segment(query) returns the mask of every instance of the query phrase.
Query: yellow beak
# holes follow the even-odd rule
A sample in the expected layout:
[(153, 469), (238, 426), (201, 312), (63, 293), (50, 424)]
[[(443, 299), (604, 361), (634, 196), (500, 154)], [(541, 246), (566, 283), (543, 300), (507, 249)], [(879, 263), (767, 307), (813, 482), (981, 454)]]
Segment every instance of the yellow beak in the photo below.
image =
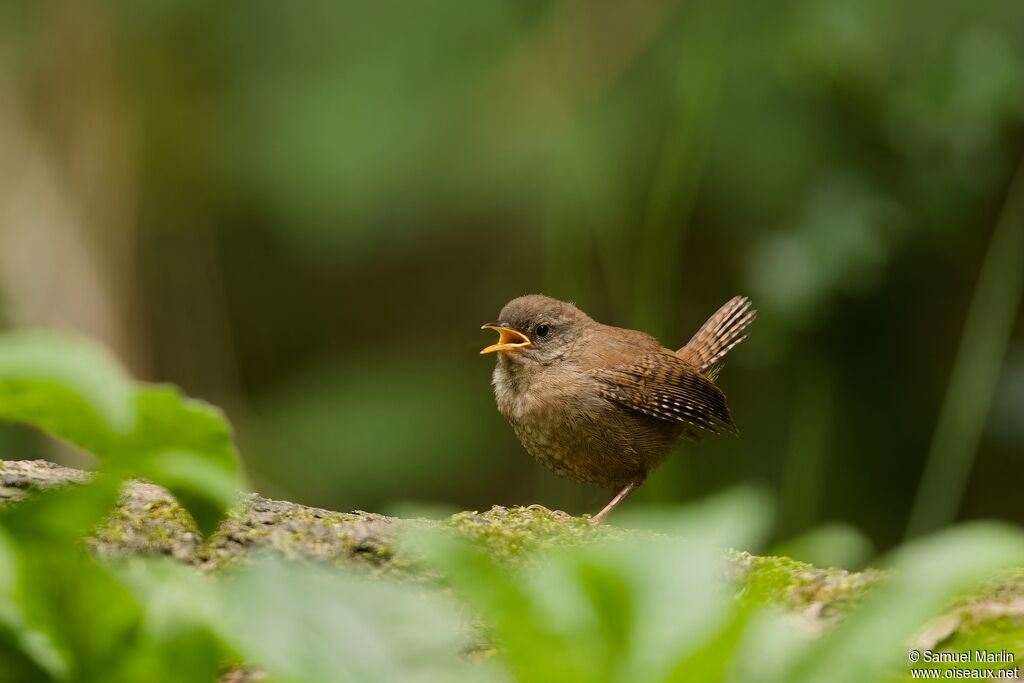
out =
[(499, 338), (498, 343), (488, 346), (479, 352), (485, 354), (501, 351), (509, 351), (530, 346), (531, 342), (526, 336), (516, 330), (494, 323), (483, 325), (481, 329), (493, 329), (499, 333)]

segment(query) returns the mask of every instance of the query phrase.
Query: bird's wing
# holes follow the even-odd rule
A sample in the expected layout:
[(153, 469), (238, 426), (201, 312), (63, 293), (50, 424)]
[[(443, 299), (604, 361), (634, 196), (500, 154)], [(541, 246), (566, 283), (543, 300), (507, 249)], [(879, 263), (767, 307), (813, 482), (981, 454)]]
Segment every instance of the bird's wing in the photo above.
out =
[(736, 431), (723, 394), (711, 380), (670, 352), (650, 353), (633, 359), (630, 364), (618, 367), (593, 368), (590, 372), (598, 381), (600, 394), (607, 399), (647, 415), (664, 421), (688, 423), (716, 433)]

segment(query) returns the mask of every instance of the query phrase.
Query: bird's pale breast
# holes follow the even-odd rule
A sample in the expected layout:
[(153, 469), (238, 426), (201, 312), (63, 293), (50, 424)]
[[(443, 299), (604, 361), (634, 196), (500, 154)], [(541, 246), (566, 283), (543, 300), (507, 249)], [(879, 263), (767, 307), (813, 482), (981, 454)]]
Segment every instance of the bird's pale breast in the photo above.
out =
[(557, 474), (574, 480), (611, 488), (620, 487), (630, 482), (642, 481), (648, 471), (659, 463), (684, 434), (683, 425), (653, 421), (640, 413), (627, 411), (600, 396), (595, 379), (588, 372), (564, 366), (550, 368), (542, 372), (518, 373), (512, 363), (498, 363), (493, 379), (498, 408), (510, 423), (523, 446), (541, 463)]

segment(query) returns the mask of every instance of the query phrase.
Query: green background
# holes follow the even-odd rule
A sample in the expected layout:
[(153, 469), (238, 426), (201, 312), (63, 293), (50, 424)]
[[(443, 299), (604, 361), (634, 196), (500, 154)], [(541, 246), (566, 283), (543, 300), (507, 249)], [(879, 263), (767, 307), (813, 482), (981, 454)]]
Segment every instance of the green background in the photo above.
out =
[[(720, 380), (742, 435), (707, 439), (666, 462), (635, 496), (657, 502), (688, 500), (739, 481), (763, 481), (780, 495), (779, 538), (828, 520), (853, 524), (880, 547), (959, 518), (996, 517), (1024, 523), (1019, 497), (1024, 468), (1024, 321), (1020, 317), (1024, 247), (1024, 6), (1017, 2), (729, 1), (717, 3), (493, 0), (359, 3), (312, 0), (299, 6), (269, 1), (8, 2), (0, 6), (0, 322), (4, 327), (74, 329), (100, 339), (142, 380), (177, 382), (187, 393), (223, 405), (234, 425), (252, 485), (264, 494), (335, 509), (470, 508), (537, 502), (575, 512), (595, 511), (607, 493), (559, 480), (531, 460), (495, 410), (489, 382), (493, 360), (476, 355), (493, 335), (479, 331), (511, 297), (536, 291), (573, 301), (599, 321), (644, 329), (676, 348), (729, 296), (747, 293), (761, 312), (749, 340), (731, 354)], [(82, 457), (22, 429), (2, 428), (0, 458), (50, 456), (79, 464)]]

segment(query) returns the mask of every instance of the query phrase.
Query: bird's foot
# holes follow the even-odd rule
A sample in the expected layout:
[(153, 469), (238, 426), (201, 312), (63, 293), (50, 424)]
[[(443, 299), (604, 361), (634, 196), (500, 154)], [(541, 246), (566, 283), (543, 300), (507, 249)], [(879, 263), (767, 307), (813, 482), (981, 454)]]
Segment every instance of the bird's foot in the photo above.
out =
[(587, 521), (591, 524), (602, 524), (611, 512), (640, 484), (637, 482), (631, 482), (624, 487), (620, 492), (616, 494), (608, 504), (599, 512)]

